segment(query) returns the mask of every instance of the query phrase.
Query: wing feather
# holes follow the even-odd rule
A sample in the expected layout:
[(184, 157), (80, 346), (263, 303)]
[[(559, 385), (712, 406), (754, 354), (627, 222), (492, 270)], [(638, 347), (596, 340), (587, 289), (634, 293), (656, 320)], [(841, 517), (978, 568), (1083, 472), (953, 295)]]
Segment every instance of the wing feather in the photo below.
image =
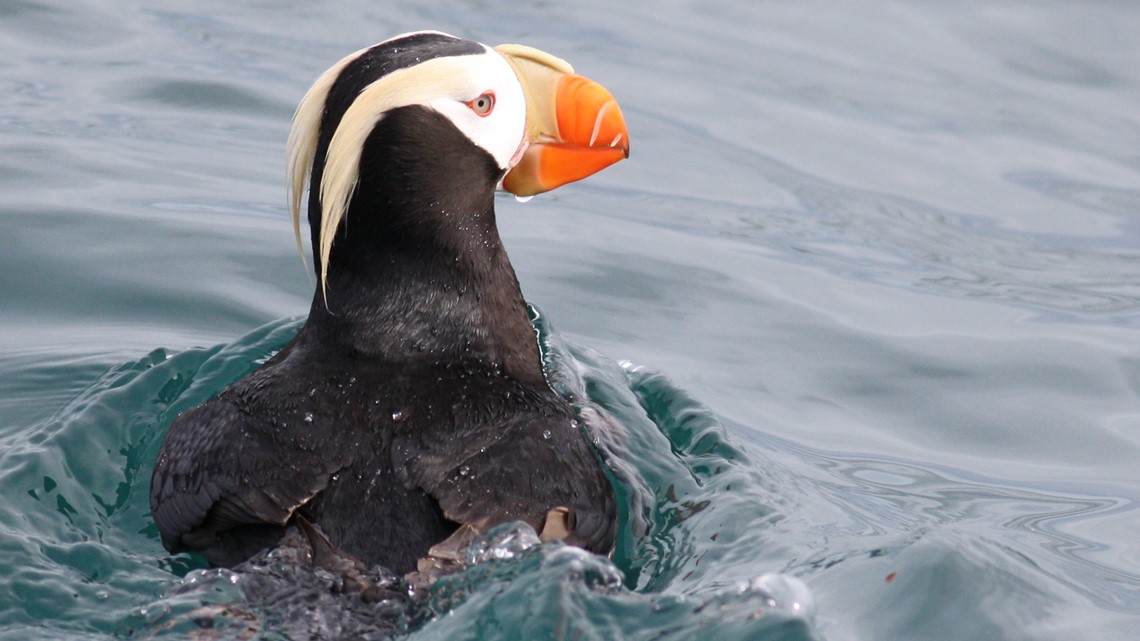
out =
[(182, 414), (170, 428), (152, 477), (151, 508), (165, 545), (169, 551), (197, 550), (217, 565), (229, 565), (249, 547), (272, 545), (295, 510), (327, 487), (330, 478), (344, 463), (323, 456), (319, 450), (283, 449), (282, 429), (248, 412), (242, 411), (228, 392)]

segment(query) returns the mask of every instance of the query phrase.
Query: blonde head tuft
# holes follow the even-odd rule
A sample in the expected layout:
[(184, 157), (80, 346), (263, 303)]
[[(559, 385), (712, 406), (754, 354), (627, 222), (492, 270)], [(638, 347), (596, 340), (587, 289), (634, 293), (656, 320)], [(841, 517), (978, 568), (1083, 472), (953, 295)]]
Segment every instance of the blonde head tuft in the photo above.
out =
[(287, 143), (287, 172), (288, 196), (297, 247), (304, 261), (304, 252), (301, 231), (301, 202), (315, 156), (319, 138), (321, 122), (323, 118), (328, 95), (335, 81), (346, 66), (369, 50), (369, 46), (346, 56), (320, 75), (304, 96), (296, 109)]

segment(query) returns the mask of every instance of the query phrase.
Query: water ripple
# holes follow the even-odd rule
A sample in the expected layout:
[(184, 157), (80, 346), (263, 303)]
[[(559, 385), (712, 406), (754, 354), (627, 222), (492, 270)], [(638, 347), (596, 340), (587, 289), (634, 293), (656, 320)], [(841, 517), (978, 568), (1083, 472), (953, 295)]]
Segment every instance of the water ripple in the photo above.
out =
[[(1092, 209), (1116, 219), (1114, 235), (1079, 235), (1009, 229), (990, 213), (961, 213), (909, 198), (830, 182), (736, 143), (716, 139), (706, 132), (676, 127), (673, 133), (757, 173), (774, 190), (794, 197), (794, 206), (776, 206), (708, 195), (625, 191), (608, 202), (615, 214), (702, 235), (716, 234), (765, 247), (788, 261), (822, 268), (845, 277), (944, 296), (982, 299), (1037, 310), (1040, 319), (1071, 318), (1133, 327), (1140, 325), (1140, 227), (1135, 218), (1140, 201), (1140, 190), (1037, 173), (1011, 173), (1007, 179), (1054, 199)], [(659, 125), (673, 126), (670, 118), (660, 117)]]

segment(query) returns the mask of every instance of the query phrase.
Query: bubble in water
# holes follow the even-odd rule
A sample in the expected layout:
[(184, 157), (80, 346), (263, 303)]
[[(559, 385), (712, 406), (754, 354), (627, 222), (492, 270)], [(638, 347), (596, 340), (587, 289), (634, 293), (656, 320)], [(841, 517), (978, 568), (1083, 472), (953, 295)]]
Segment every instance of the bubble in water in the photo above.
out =
[(466, 564), (469, 566), (493, 560), (501, 560), (514, 558), (526, 550), (540, 543), (540, 539), (534, 529), (526, 523), (519, 521), (515, 521), (502, 524), (494, 527), (484, 534), (478, 536), (468, 547), (466, 551)]
[(306, 423), (312, 423), (314, 419), (313, 414), (310, 412), (305, 412), (303, 419)]
[(550, 430), (546, 428), (542, 433), (543, 438), (547, 440), (551, 438), (552, 434)]
[(793, 576), (777, 573), (765, 573), (749, 581), (744, 589), (764, 595), (770, 608), (810, 620), (814, 618), (815, 610), (814, 598), (806, 584), (801, 580)]
[(172, 607), (164, 602), (141, 608), (141, 613), (147, 623), (152, 624), (156, 623), (170, 614)]
[(468, 465), (464, 465), (459, 468), (458, 472), (459, 472), (460, 476), (468, 476), (470, 472), (470, 468)]
[(193, 570), (185, 575), (182, 580), (180, 588), (184, 589), (196, 589), (221, 583), (237, 584), (239, 580), (239, 574), (228, 569), (222, 568), (213, 568), (209, 569), (203, 569)]

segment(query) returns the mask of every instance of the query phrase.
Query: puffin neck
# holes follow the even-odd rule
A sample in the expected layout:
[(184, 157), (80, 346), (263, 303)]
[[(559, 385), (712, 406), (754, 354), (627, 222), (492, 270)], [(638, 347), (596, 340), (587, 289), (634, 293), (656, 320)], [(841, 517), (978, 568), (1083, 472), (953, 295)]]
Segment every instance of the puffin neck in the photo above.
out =
[[(438, 113), (418, 108), (405, 108), (388, 113), (368, 140), (363, 150), (358, 187), (331, 250), (325, 291), (318, 282), (306, 328), (309, 334), (352, 353), (410, 367), (474, 367), (497, 371), (530, 384), (545, 383), (535, 334), (518, 282), (496, 228), (492, 189), (502, 173), (489, 154), (472, 143)], [(319, 212), (320, 201), (311, 193), (310, 212)], [(312, 184), (320, 184), (319, 167), (314, 167)]]

